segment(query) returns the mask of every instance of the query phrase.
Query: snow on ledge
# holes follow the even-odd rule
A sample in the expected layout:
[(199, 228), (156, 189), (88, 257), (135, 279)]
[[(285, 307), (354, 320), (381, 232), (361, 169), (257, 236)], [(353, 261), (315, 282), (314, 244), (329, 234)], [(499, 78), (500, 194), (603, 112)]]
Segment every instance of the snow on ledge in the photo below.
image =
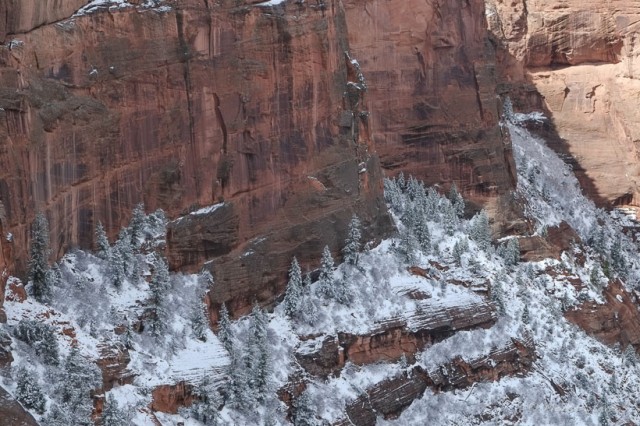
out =
[(285, 0), (269, 0), (267, 1), (266, 1), (254, 4), (256, 6), (267, 7), (279, 5), (279, 4), (284, 3)]

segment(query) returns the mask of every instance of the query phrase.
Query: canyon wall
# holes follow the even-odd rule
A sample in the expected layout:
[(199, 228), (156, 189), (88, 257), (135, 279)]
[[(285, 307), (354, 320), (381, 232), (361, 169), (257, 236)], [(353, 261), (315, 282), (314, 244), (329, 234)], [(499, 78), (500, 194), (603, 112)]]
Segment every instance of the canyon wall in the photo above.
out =
[[(391, 225), (382, 197), (382, 169), (413, 174), (433, 185), (454, 183), (479, 204), (490, 204), (515, 185), (509, 138), (500, 131), (493, 46), (487, 36), (483, 1), (457, 1), (441, 5), (394, 0), (290, 2), (268, 7), (255, 2), (184, 0), (151, 9), (134, 0), (129, 7), (99, 7), (71, 16), (84, 2), (65, 0), (54, 2), (21, 2), (19, 7), (4, 4), (0, 52), (0, 164), (0, 214), (3, 263), (9, 273), (24, 273), (30, 226), (36, 211), (44, 211), (50, 222), (53, 259), (74, 247), (92, 247), (94, 226), (101, 220), (111, 237), (126, 223), (135, 204), (144, 202), (147, 210), (163, 208), (170, 219), (166, 253), (173, 269), (196, 271), (206, 262), (217, 280), (211, 293), (212, 312), (224, 300), (237, 312), (245, 312), (254, 300), (266, 304), (282, 291), (288, 263), (296, 254), (304, 267), (315, 268), (325, 243), (338, 255), (352, 213), (363, 219), (366, 241), (389, 235)], [(202, 211), (198, 208), (218, 203), (222, 208)]]
[(524, 110), (545, 108), (551, 119), (545, 134), (556, 150), (564, 154), (592, 199), (604, 206), (619, 204), (637, 204), (639, 189), (638, 141), (640, 137), (640, 92), (637, 39), (639, 30), (640, 6), (632, 1), (617, 1), (607, 2), (567, 0), (542, 1), (538, 0), (517, 0), (509, 3), (499, 0), (487, 0), (487, 19), (499, 51), (500, 91), (511, 94), (517, 108)]

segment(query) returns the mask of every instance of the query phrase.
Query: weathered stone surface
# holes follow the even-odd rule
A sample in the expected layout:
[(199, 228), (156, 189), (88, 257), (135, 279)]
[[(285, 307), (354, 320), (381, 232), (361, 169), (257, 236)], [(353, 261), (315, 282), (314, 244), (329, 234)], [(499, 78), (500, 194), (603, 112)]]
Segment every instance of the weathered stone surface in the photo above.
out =
[(7, 286), (5, 299), (9, 301), (19, 302), (24, 302), (27, 298), (26, 290), (20, 281), (15, 280), (10, 282)]
[(27, 32), (42, 25), (52, 23), (69, 17), (77, 10), (86, 4), (88, 0), (4, 0), (0, 5), (0, 43), (10, 40), (12, 35)]
[(192, 392), (192, 386), (189, 384), (184, 382), (180, 382), (173, 385), (161, 385), (154, 388), (152, 392), (151, 410), (172, 414), (176, 414), (179, 408), (191, 406), (195, 398)]
[(106, 345), (99, 348), (100, 356), (96, 362), (102, 373), (103, 392), (107, 392), (115, 386), (120, 386), (126, 384), (131, 384), (135, 376), (127, 368), (131, 359), (127, 348), (120, 344), (114, 344), (109, 346)]
[(297, 350), (296, 357), (302, 366), (309, 373), (322, 377), (327, 377), (340, 371), (346, 361), (361, 365), (379, 362), (391, 362), (399, 360), (403, 355), (412, 360), (415, 353), (434, 343), (441, 341), (458, 331), (492, 327), (498, 319), (495, 306), (490, 303), (481, 302), (464, 306), (429, 308), (412, 316), (407, 320), (393, 319), (379, 324), (376, 330), (367, 335), (356, 335), (348, 333), (338, 333), (337, 341), (333, 336), (316, 337)]
[(396, 417), (416, 399), (421, 397), (427, 388), (431, 388), (435, 391), (448, 391), (466, 388), (477, 382), (499, 380), (503, 377), (529, 373), (536, 358), (535, 351), (535, 344), (529, 335), (520, 340), (513, 339), (508, 345), (492, 350), (487, 356), (465, 362), (460, 356), (432, 371), (427, 372), (419, 367), (414, 367), (398, 376), (384, 381), (368, 389), (365, 394), (345, 407), (347, 417), (335, 425), (374, 425), (379, 415), (387, 419)]
[(635, 295), (626, 291), (621, 281), (615, 280), (606, 287), (603, 292), (605, 303), (586, 302), (573, 309), (566, 311), (564, 315), (570, 321), (574, 323), (591, 335), (609, 345), (620, 344), (623, 348), (630, 344), (638, 351), (640, 347), (640, 313), (638, 309), (638, 302)]
[(560, 259), (562, 252), (569, 250), (572, 244), (576, 244), (581, 242), (581, 238), (577, 234), (567, 223), (563, 221), (557, 226), (547, 228), (547, 233), (544, 237), (542, 236), (525, 237), (519, 238), (520, 248), (522, 258), (527, 261), (539, 261), (546, 258), (553, 258)]
[(299, 364), (309, 373), (316, 376), (326, 378), (337, 374), (341, 370), (345, 363), (344, 352), (337, 337), (335, 336), (320, 336), (304, 342), (301, 347), (296, 349), (295, 356)]
[(10, 395), (5, 389), (0, 386), (0, 423), (13, 426), (38, 426), (38, 424), (34, 418), (14, 399)]
[(494, 51), (487, 34), (484, 13), (485, 5), (483, 0), (435, 2), (417, 2), (397, 0), (375, 0), (357, 1), (347, 0), (345, 6), (351, 51), (354, 58), (358, 60), (368, 85), (364, 103), (371, 112), (370, 133), (385, 168), (412, 174), (430, 184), (448, 184), (454, 180), (464, 194), (474, 200), (487, 201), (487, 197), (506, 192), (514, 187), (515, 169), (510, 152), (510, 141), (502, 135), (498, 125), (499, 107), (495, 94), (496, 80)]
[(609, 2), (568, 0), (518, 0), (510, 2), (487, 0), (489, 27), (500, 49), (498, 56), (501, 91), (511, 94), (518, 106), (526, 110), (545, 108), (553, 121), (544, 134), (554, 149), (566, 155), (583, 187), (594, 200), (602, 205), (637, 203), (640, 170), (637, 142), (640, 138), (638, 65), (637, 26), (640, 10), (634, 2), (626, 1)]

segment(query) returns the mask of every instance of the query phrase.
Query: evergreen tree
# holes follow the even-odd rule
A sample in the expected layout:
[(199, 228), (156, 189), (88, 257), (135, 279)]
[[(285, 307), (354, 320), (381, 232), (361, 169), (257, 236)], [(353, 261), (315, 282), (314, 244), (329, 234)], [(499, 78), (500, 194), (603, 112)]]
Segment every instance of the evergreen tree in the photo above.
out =
[(14, 334), (18, 339), (23, 341), (34, 348), (37, 355), (42, 357), (45, 364), (52, 365), (57, 365), (59, 361), (59, 355), (58, 344), (54, 328), (48, 325), (32, 320), (20, 320), (14, 330)]
[(47, 426), (68, 426), (72, 425), (75, 426), (81, 424), (83, 425), (88, 423), (81, 421), (77, 422), (68, 404), (59, 404), (54, 402), (51, 407), (48, 414), (43, 420), (43, 424)]
[(361, 246), (361, 225), (360, 221), (354, 213), (350, 222), (348, 229), (348, 235), (343, 249), (344, 261), (348, 263), (348, 264), (357, 265), (358, 261), (358, 256)]
[(250, 408), (255, 402), (254, 395), (250, 387), (250, 380), (251, 372), (247, 369), (245, 357), (242, 356), (242, 352), (232, 342), (230, 353), (231, 362), (228, 375), (229, 379), (227, 383), (227, 400), (230, 406), (237, 409)]
[(626, 277), (627, 273), (627, 266), (624, 257), (620, 241), (620, 239), (616, 239), (612, 245), (610, 256), (611, 260), (610, 264), (612, 269), (621, 277)]
[(132, 217), (130, 223), (128, 227), (128, 232), (130, 239), (130, 244), (134, 249), (138, 249), (140, 246), (146, 219), (143, 203), (138, 203), (134, 208), (132, 212)]
[(153, 309), (153, 313), (150, 324), (151, 332), (155, 337), (161, 337), (164, 333), (168, 320), (169, 315), (166, 309), (166, 298), (170, 288), (170, 278), (167, 264), (161, 256), (156, 255), (154, 262), (154, 274), (151, 280), (150, 285), (151, 298), (150, 302)]
[(32, 231), (30, 249), (30, 257), (28, 265), (28, 279), (32, 284), (33, 295), (36, 300), (43, 303), (49, 301), (51, 295), (51, 291), (49, 277), (49, 268), (48, 259), (50, 251), (49, 240), (49, 227), (47, 219), (43, 213), (37, 213), (32, 227)]
[(599, 420), (599, 425), (602, 426), (608, 426), (609, 424), (609, 416), (610, 418), (608, 402), (606, 393), (607, 392), (603, 393), (602, 404), (601, 413), (598, 420)]
[(294, 426), (317, 426), (318, 422), (315, 416), (316, 409), (312, 405), (312, 403), (307, 391), (305, 391), (299, 396), (295, 402), (295, 413), (293, 418), (293, 422)]
[(506, 311), (504, 301), (504, 296), (503, 291), (502, 284), (499, 279), (496, 279), (491, 286), (490, 297), (491, 295), (491, 300), (495, 303), (497, 308), (500, 315), (504, 315)]
[(450, 190), (449, 195), (449, 199), (455, 212), (457, 217), (462, 218), (464, 215), (465, 203), (463, 198), (458, 191), (455, 183), (453, 183)]
[(65, 361), (61, 382), (58, 387), (57, 396), (62, 403), (61, 408), (66, 406), (74, 419), (74, 424), (81, 425), (92, 425), (91, 414), (93, 410), (93, 403), (91, 397), (91, 392), (102, 385), (102, 379), (100, 370), (96, 365), (86, 360), (80, 353), (77, 347), (74, 346)]
[(472, 221), (470, 225), (469, 234), (472, 240), (476, 242), (480, 248), (486, 251), (491, 247), (491, 230), (486, 212), (483, 210), (475, 216)]
[(125, 262), (122, 255), (121, 251), (117, 248), (111, 253), (110, 258), (108, 274), (112, 284), (117, 290), (121, 289), (125, 279)]
[(97, 256), (105, 260), (109, 259), (111, 255), (111, 248), (108, 239), (107, 235), (101, 222), (99, 221), (96, 226), (95, 233), (96, 242), (97, 250)]
[(302, 273), (296, 257), (294, 257), (289, 270), (289, 278), (284, 300), (285, 312), (289, 318), (294, 318), (299, 312), (299, 308), (301, 300), (302, 284)]
[(414, 227), (415, 231), (415, 237), (419, 245), (423, 252), (429, 253), (431, 248), (431, 236), (428, 225), (426, 215), (422, 211), (418, 216)]
[(525, 304), (521, 319), (524, 324), (529, 324), (530, 320), (530, 313), (528, 308), (528, 304)]
[(191, 308), (190, 319), (191, 327), (194, 337), (202, 341), (206, 341), (206, 332), (208, 328), (208, 322), (206, 314), (206, 307), (202, 300), (202, 296), (196, 294), (196, 299), (193, 303)]
[(33, 410), (40, 414), (44, 413), (46, 402), (44, 395), (41, 390), (37, 378), (34, 373), (27, 370), (23, 367), (21, 367), (16, 371), (17, 385), (15, 393), (16, 398), (25, 408)]
[(128, 417), (124, 411), (122, 411), (114, 396), (110, 393), (107, 397), (101, 417), (102, 426), (126, 426), (130, 424)]
[(270, 357), (268, 347), (267, 334), (268, 320), (266, 314), (258, 305), (254, 305), (251, 316), (250, 338), (246, 363), (248, 372), (250, 376), (249, 386), (253, 394), (253, 398), (259, 402), (264, 402), (269, 388), (269, 377), (271, 372)]
[(334, 268), (334, 260), (331, 253), (329, 247), (325, 244), (322, 255), (320, 272), (319, 279), (324, 282), (329, 282), (332, 280), (332, 276)]
[(444, 208), (443, 213), (443, 224), (447, 235), (452, 236), (455, 232), (458, 226), (459, 222), (456, 212), (453, 206), (449, 202), (445, 200)]
[(396, 182), (400, 190), (403, 192), (406, 190), (406, 183), (405, 178), (403, 172), (400, 172), (396, 180)]
[(402, 210), (402, 192), (396, 183), (395, 179), (384, 178), (384, 194), (386, 202), (390, 205), (390, 207), (393, 211), (397, 213)]
[(411, 264), (415, 263), (416, 259), (415, 252), (418, 246), (418, 242), (417, 242), (415, 237), (411, 231), (406, 229), (401, 232), (398, 250), (403, 257), (406, 263)]
[(190, 411), (193, 418), (200, 421), (206, 426), (214, 426), (218, 425), (219, 417), (218, 407), (220, 403), (220, 396), (215, 387), (208, 376), (206, 374), (195, 389), (195, 393), (198, 399), (197, 402), (192, 405)]
[(126, 228), (124, 228), (120, 231), (112, 252), (115, 256), (116, 252), (120, 256), (122, 269), (124, 275), (131, 277), (136, 268), (135, 265), (136, 260), (131, 242), (131, 238)]
[(311, 299), (311, 277), (309, 273), (306, 273), (304, 279), (302, 289), (302, 294), (301, 298), (300, 311), (302, 318), (307, 324), (312, 325), (317, 321), (318, 317), (317, 307), (316, 306)]
[(462, 255), (468, 251), (469, 247), (466, 238), (461, 239), (463, 240), (457, 240), (453, 248), (453, 256), (455, 261), (458, 266), (462, 266)]
[(637, 364), (638, 359), (636, 351), (634, 347), (630, 344), (628, 344), (624, 352), (624, 358), (627, 364), (632, 366)]
[(231, 323), (226, 305), (223, 303), (219, 313), (219, 324), (218, 322), (219, 329), (218, 334), (218, 338), (225, 348), (230, 355), (233, 351), (233, 341), (234, 337), (232, 333), (231, 327)]

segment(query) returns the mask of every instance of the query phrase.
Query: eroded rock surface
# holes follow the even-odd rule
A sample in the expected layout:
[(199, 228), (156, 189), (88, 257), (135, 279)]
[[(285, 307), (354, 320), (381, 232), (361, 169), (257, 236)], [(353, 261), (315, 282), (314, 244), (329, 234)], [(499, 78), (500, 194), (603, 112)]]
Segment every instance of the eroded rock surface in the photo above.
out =
[(530, 371), (535, 360), (535, 344), (530, 337), (525, 336), (520, 340), (513, 339), (508, 345), (493, 350), (485, 356), (467, 362), (461, 357), (457, 357), (450, 362), (432, 371), (426, 371), (420, 367), (414, 367), (398, 376), (384, 381), (366, 390), (364, 395), (347, 405), (346, 410), (347, 418), (336, 424), (343, 425), (371, 425), (376, 423), (377, 417), (392, 418), (396, 417), (416, 399), (421, 397), (427, 388), (431, 388), (436, 392), (467, 388), (475, 383), (485, 381), (496, 381), (504, 377), (522, 374), (526, 374)]
[(638, 309), (638, 303), (635, 295), (625, 290), (623, 284), (616, 279), (606, 287), (603, 292), (605, 303), (601, 304), (594, 302), (586, 302), (564, 313), (566, 318), (577, 325), (589, 334), (594, 336), (604, 343), (611, 345), (620, 344), (623, 348), (631, 344), (636, 350), (640, 350), (640, 313)]
[(501, 90), (512, 95), (517, 106), (526, 110), (544, 107), (550, 114), (552, 121), (546, 135), (555, 149), (566, 155), (582, 185), (592, 198), (601, 204), (637, 204), (639, 166), (637, 141), (640, 135), (639, 118), (640, 105), (637, 96), (640, 91), (638, 80), (638, 24), (640, 9), (635, 2), (626, 1), (610, 2), (567, 0), (560, 1), (524, 0), (505, 2), (498, 0), (487, 0), (487, 17), (490, 29), (499, 47), (499, 66)]
[(7, 392), (0, 386), (0, 421), (4, 424), (15, 426), (38, 426), (38, 424), (31, 414), (30, 414)]

